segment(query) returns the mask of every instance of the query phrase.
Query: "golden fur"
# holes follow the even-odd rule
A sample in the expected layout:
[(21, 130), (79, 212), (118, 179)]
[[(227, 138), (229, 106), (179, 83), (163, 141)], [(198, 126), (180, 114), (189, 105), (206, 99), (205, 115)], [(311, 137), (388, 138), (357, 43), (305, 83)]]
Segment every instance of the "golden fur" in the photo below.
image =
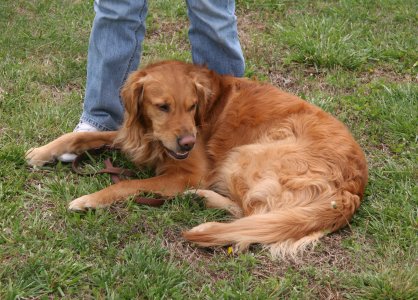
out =
[(154, 64), (132, 74), (121, 91), (126, 110), (124, 122), (119, 132), (69, 133), (42, 147), (28, 150), (27, 157), (31, 165), (41, 165), (63, 153), (74, 152), (79, 153), (89, 148), (114, 143), (122, 148), (137, 166), (147, 165), (155, 168), (156, 176), (148, 179), (124, 181), (92, 194), (83, 196), (70, 203), (70, 209), (79, 210), (102, 207), (142, 191), (150, 191), (170, 196), (185, 192), (196, 193), (205, 198), (206, 206), (225, 209), (237, 218), (231, 223), (210, 222), (202, 224), (184, 233), (186, 239), (202, 246), (231, 245), (244, 249), (255, 242), (269, 247), (274, 255), (293, 253), (316, 240), (326, 233), (335, 231), (347, 224), (360, 204), (367, 181), (367, 166), (364, 154), (345, 126), (329, 114), (297, 97), (267, 84), (226, 76), (221, 76), (203, 67), (175, 61)]

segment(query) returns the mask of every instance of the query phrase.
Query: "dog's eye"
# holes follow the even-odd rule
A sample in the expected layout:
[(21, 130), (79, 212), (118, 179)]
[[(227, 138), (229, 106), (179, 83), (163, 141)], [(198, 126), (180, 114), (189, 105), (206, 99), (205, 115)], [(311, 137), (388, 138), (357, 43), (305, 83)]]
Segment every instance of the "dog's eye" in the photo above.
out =
[(197, 105), (196, 103), (192, 105), (189, 109), (189, 111), (192, 111), (196, 109)]
[(170, 110), (170, 106), (167, 104), (159, 104), (155, 105), (157, 106), (159, 110), (165, 112), (169, 112)]

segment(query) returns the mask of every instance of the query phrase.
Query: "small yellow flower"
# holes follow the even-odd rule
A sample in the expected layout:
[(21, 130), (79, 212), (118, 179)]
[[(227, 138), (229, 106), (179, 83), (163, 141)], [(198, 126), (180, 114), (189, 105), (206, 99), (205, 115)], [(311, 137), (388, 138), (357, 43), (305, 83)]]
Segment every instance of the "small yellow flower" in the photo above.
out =
[(234, 254), (233, 253), (233, 247), (231, 246), (227, 248), (229, 249), (227, 251), (228, 255)]

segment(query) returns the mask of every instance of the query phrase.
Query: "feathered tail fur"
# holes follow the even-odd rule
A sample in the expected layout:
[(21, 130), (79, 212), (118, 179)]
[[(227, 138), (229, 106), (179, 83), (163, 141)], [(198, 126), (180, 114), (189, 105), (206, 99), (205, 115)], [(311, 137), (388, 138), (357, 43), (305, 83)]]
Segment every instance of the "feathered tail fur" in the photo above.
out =
[(186, 239), (204, 247), (211, 246), (234, 245), (239, 249), (245, 249), (251, 244), (258, 243), (267, 246), (270, 250), (273, 256), (284, 256), (289, 255), (293, 256), (326, 234), (347, 225), (353, 214), (360, 204), (360, 197), (345, 191), (340, 199), (334, 200), (335, 198), (322, 199), (322, 201), (305, 206), (292, 208), (279, 211), (272, 211), (267, 213), (251, 215), (234, 221), (230, 223), (225, 223), (211, 222), (202, 224), (182, 234)]

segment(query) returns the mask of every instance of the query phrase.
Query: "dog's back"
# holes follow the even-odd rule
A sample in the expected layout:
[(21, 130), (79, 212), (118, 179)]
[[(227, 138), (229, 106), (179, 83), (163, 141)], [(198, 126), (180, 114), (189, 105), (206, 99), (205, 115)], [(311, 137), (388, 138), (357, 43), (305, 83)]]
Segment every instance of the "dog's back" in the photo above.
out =
[(204, 246), (235, 244), (240, 248), (244, 248), (253, 243), (260, 243), (268, 245), (274, 254), (293, 253), (325, 234), (336, 230), (346, 225), (360, 204), (367, 180), (367, 166), (364, 154), (349, 132), (343, 124), (330, 115), (298, 98), (266, 84), (237, 80), (234, 86), (232, 78), (224, 77), (229, 84), (223, 84), (229, 89), (226, 94), (228, 98), (218, 116), (211, 120), (210, 137), (207, 141), (207, 151), (215, 169), (208, 181), (208, 188), (231, 200), (239, 205), (244, 217), (231, 223), (206, 223), (184, 234), (186, 238)]

